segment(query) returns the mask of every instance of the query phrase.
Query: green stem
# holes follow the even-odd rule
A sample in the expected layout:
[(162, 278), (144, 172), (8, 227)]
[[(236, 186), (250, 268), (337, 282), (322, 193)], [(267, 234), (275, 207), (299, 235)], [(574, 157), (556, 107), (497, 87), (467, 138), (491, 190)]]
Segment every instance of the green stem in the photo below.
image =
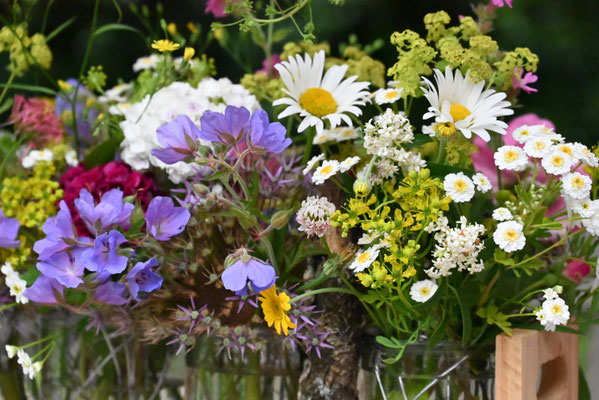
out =
[(11, 85), (11, 84), (16, 76), (16, 75), (15, 71), (12, 71), (6, 84), (1, 94), (0, 95), (0, 105), (4, 104), (3, 103), (4, 98), (6, 95)]
[(332, 287), (334, 288), (323, 288), (310, 291), (304, 293), (291, 299), (289, 303), (291, 304), (295, 303), (304, 298), (324, 293), (337, 293), (354, 294), (353, 292), (348, 289), (342, 288), (338, 288)]
[(531, 257), (525, 259), (513, 265), (509, 266), (509, 269), (512, 269), (524, 264), (525, 264), (537, 258), (543, 254), (558, 246), (560, 246), (564, 244), (567, 240), (568, 239), (584, 231), (578, 230), (568, 235), (563, 237), (562, 239), (551, 246), (540, 252)]
[(315, 128), (311, 127), (308, 131), (306, 135), (306, 144), (302, 161), (302, 164), (305, 165), (310, 158), (311, 156), (313, 141), (315, 134), (316, 133)]

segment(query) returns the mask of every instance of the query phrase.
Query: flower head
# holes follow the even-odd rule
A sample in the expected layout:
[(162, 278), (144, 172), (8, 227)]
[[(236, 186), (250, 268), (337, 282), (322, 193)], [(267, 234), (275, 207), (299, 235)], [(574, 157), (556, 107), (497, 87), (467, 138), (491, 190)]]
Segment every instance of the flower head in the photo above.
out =
[(474, 174), (472, 180), (476, 187), (480, 192), (485, 193), (492, 189), (492, 185), (488, 177), (482, 173), (478, 172)]
[(538, 76), (533, 73), (529, 71), (523, 77), (524, 70), (521, 66), (514, 69), (514, 74), (512, 78), (513, 88), (516, 89), (521, 89), (529, 94), (533, 92), (538, 92), (538, 89), (533, 88), (528, 85), (534, 83), (538, 80)]
[(590, 177), (577, 172), (569, 173), (562, 176), (561, 180), (562, 186), (562, 191), (568, 196), (574, 199), (581, 200), (589, 197), (591, 191), (592, 185), (592, 181)]
[(565, 275), (573, 281), (578, 283), (582, 282), (583, 278), (589, 275), (593, 271), (590, 265), (584, 262), (577, 260), (567, 260), (566, 266), (563, 271), (564, 276)]
[(322, 153), (318, 155), (313, 157), (307, 162), (306, 166), (303, 170), (302, 173), (303, 175), (307, 175), (320, 161), (324, 160), (325, 156), (326, 155)]
[(329, 178), (334, 175), (339, 171), (339, 162), (335, 160), (327, 160), (322, 163), (322, 165), (316, 169), (312, 176), (312, 183), (319, 185), (325, 182)]
[(182, 232), (187, 224), (191, 216), (189, 211), (183, 207), (175, 207), (173, 201), (170, 197), (164, 197), (158, 196), (151, 200), (146, 213), (146, 225), (149, 233), (158, 240), (165, 241)]
[(14, 105), (10, 116), (9, 121), (14, 124), (15, 131), (21, 133), (35, 133), (32, 136), (32, 144), (37, 148), (46, 146), (50, 143), (59, 143), (64, 133), (61, 121), (55, 116), (51, 102), (43, 99), (35, 98), (26, 99), (22, 96), (17, 94), (14, 98)]
[(537, 158), (543, 158), (551, 149), (553, 143), (551, 139), (546, 137), (538, 137), (536, 136), (531, 138), (525, 143), (524, 148), (525, 153), (529, 156)]
[(358, 251), (354, 260), (348, 268), (352, 270), (355, 273), (359, 273), (371, 266), (373, 262), (377, 259), (380, 251), (380, 245), (374, 245), (372, 247)]
[(80, 285), (83, 281), (82, 276), (84, 271), (84, 267), (82, 253), (84, 250), (80, 248), (73, 248), (73, 249), (56, 253), (43, 261), (39, 261), (37, 264), (37, 269), (48, 278), (53, 278), (66, 287), (70, 288), (74, 288)]
[(254, 292), (260, 292), (274, 285), (276, 278), (276, 274), (275, 270), (271, 265), (250, 257), (244, 252), (241, 257), (223, 271), (221, 279), (226, 289), (236, 292), (237, 295), (247, 293), (248, 285), (248, 280), (251, 284), (251, 287)]
[(46, 260), (54, 254), (65, 250), (71, 247), (71, 243), (77, 239), (77, 234), (76, 234), (70, 212), (65, 202), (61, 201), (59, 205), (60, 209), (56, 216), (48, 218), (41, 229), (46, 235), (46, 237), (34, 243), (33, 250), (39, 254), (39, 260)]
[(118, 247), (122, 244), (127, 242), (127, 239), (119, 232), (115, 230), (111, 230), (110, 232), (99, 235), (94, 241), (94, 246), (84, 251), (83, 257), (86, 269), (96, 272), (101, 273), (117, 274), (125, 270), (127, 266), (128, 258), (117, 253)]
[(517, 146), (507, 145), (499, 148), (494, 155), (495, 163), (497, 167), (501, 170), (506, 170), (521, 171), (525, 169), (528, 164), (528, 158), (526, 154), (523, 149)]
[(288, 329), (297, 327), (290, 319), (286, 312), (291, 309), (290, 300), (289, 296), (283, 292), (277, 294), (276, 285), (272, 285), (269, 289), (261, 291), (259, 299), (264, 314), (265, 320), (270, 328), (272, 325), (280, 336), (282, 329), (284, 334), (288, 336)]
[(276, 154), (280, 153), (291, 144), (291, 139), (286, 137), (286, 130), (284, 126), (278, 122), (270, 123), (268, 115), (264, 110), (255, 110), (250, 121), (250, 129), (247, 138), (248, 146), (255, 152), (260, 153), (265, 152), (276, 153)]
[(110, 305), (123, 305), (128, 301), (122, 295), (126, 289), (126, 285), (120, 282), (114, 282), (109, 280), (104, 283), (100, 284), (96, 289), (94, 296), (94, 300)]
[(138, 72), (143, 70), (152, 69), (156, 68), (159, 62), (163, 57), (159, 55), (155, 54), (150, 55), (145, 57), (138, 58), (132, 67), (134, 72)]
[(163, 148), (159, 149), (152, 149), (151, 154), (166, 164), (172, 164), (182, 161), (187, 157), (192, 155), (197, 150), (197, 142), (200, 134), (200, 130), (188, 116), (184, 115), (178, 115), (173, 121), (160, 126), (156, 132), (158, 141)]
[(40, 162), (44, 161), (48, 162), (53, 160), (53, 155), (52, 151), (47, 149), (41, 150), (32, 150), (23, 158), (22, 162), (22, 166), (27, 169), (32, 168)]
[(152, 48), (157, 50), (161, 52), (171, 52), (177, 50), (180, 46), (180, 44), (173, 42), (169, 40), (162, 39), (160, 40), (154, 40), (151, 46)]
[(457, 203), (466, 202), (471, 200), (475, 193), (474, 188), (474, 184), (470, 178), (463, 173), (459, 172), (446, 175), (443, 183), (445, 192), (450, 196), (453, 201)]
[(309, 237), (313, 235), (320, 237), (324, 236), (330, 229), (330, 216), (334, 213), (336, 209), (334, 204), (330, 203), (326, 197), (309, 196), (309, 197), (302, 201), (301, 206), (297, 214), (296, 220), (300, 225), (299, 230), (306, 232), (307, 236)]
[(151, 259), (145, 262), (138, 262), (129, 272), (126, 277), (129, 284), (129, 289), (133, 297), (139, 301), (138, 294), (140, 291), (147, 292), (151, 292), (162, 287), (163, 278), (159, 275), (153, 272), (152, 268), (158, 266), (158, 261), (152, 257)]
[(414, 301), (418, 302), (423, 303), (427, 301), (437, 292), (438, 286), (433, 280), (423, 280), (417, 282), (413, 284), (410, 290), (410, 296)]
[(59, 283), (56, 279), (48, 277), (41, 273), (31, 287), (27, 288), (24, 293), (25, 296), (32, 301), (44, 304), (56, 304), (57, 302), (55, 295), (55, 291), (62, 295), (64, 291), (64, 286)]
[(494, 241), (503, 251), (510, 252), (521, 250), (526, 245), (526, 239), (523, 233), (523, 226), (517, 222), (513, 221), (506, 221), (498, 224), (493, 236)]
[(565, 153), (561, 151), (556, 149), (552, 149), (549, 153), (544, 156), (541, 161), (541, 164), (547, 173), (555, 175), (559, 175), (564, 174), (570, 171), (571, 167), (575, 164), (575, 159)]
[(386, 89), (382, 88), (377, 90), (374, 94), (374, 100), (378, 105), (386, 104), (390, 104), (395, 102), (401, 98), (403, 90), (402, 88), (397, 89), (393, 88), (388, 88)]
[(513, 216), (512, 214), (508, 209), (504, 207), (501, 207), (494, 210), (492, 216), (494, 220), (499, 221), (513, 220)]
[(19, 229), (19, 221), (15, 218), (7, 218), (4, 214), (0, 208), (0, 248), (17, 248), (20, 244), (20, 240), (15, 240)]
[(22, 279), (20, 277), (16, 272), (5, 276), (5, 283), (9, 289), (11, 296), (15, 297), (15, 301), (18, 303), (24, 304), (28, 303), (29, 299), (25, 296), (26, 286), (26, 282)]
[(198, 135), (200, 139), (211, 142), (220, 142), (227, 145), (234, 145), (244, 140), (250, 128), (250, 111), (244, 107), (227, 106), (224, 113), (209, 111), (204, 112), (200, 120), (201, 129)]
[(82, 189), (78, 198), (73, 201), (80, 217), (83, 221), (88, 229), (96, 236), (110, 227), (114, 225), (118, 226), (124, 229), (128, 229), (130, 225), (130, 215), (135, 206), (130, 203), (123, 203), (123, 192), (118, 189), (113, 189), (103, 194), (99, 203), (95, 205), (93, 195), (86, 189)]
[(21, 365), (24, 375), (28, 376), (30, 380), (35, 377), (38, 368), (33, 366), (34, 364), (31, 359), (29, 355), (22, 349), (17, 350), (17, 361), (19, 365)]

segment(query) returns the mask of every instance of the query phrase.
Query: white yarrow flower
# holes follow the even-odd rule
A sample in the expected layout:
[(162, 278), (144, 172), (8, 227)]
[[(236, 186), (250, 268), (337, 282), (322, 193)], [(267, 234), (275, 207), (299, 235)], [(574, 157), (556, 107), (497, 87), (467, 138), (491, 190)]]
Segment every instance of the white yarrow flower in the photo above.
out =
[(496, 166), (501, 170), (506, 170), (521, 171), (525, 169), (528, 164), (528, 157), (522, 148), (515, 146), (510, 145), (506, 145), (499, 148), (494, 154), (494, 158)]
[(504, 207), (501, 207), (494, 210), (492, 216), (494, 220), (499, 221), (505, 221), (514, 219), (512, 214), (508, 209)]
[(492, 189), (492, 185), (490, 181), (487, 176), (479, 172), (478, 172), (473, 176), (472, 180), (476, 187), (480, 192), (485, 193)]
[(412, 286), (409, 293), (411, 298), (417, 302), (423, 303), (427, 301), (434, 295), (438, 288), (438, 285), (432, 280), (423, 280), (415, 283)]
[(329, 178), (334, 175), (338, 172), (340, 167), (338, 161), (334, 160), (325, 160), (316, 170), (312, 176), (312, 183), (319, 185), (325, 182)]
[(562, 189), (564, 193), (572, 198), (577, 200), (581, 200), (589, 197), (592, 186), (592, 181), (590, 177), (577, 172), (569, 173), (562, 176), (561, 181), (562, 185)]
[(461, 172), (446, 175), (443, 183), (445, 192), (451, 197), (452, 201), (458, 203), (470, 201), (474, 195), (474, 184), (470, 178)]

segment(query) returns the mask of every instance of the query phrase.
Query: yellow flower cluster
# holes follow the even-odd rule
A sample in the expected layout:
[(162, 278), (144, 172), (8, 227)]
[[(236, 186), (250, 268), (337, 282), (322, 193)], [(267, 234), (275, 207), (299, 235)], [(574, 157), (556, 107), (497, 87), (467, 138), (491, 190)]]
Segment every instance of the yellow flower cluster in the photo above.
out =
[(7, 217), (17, 218), (21, 225), (29, 228), (36, 227), (41, 227), (47, 218), (56, 214), (57, 210), (56, 204), (63, 196), (63, 190), (59, 188), (59, 183), (51, 179), (56, 169), (51, 162), (40, 162), (34, 167), (33, 176), (26, 179), (22, 179), (18, 177), (10, 177), (4, 179), (0, 193), (0, 207)]
[(512, 79), (514, 68), (521, 68), (526, 71), (536, 72), (539, 60), (538, 56), (530, 51), (530, 49), (517, 47), (514, 51), (507, 52), (502, 59), (494, 64), (498, 71), (496, 79), (496, 85), (498, 89), (504, 91), (508, 89), (512, 86)]
[(266, 73), (262, 72), (259, 72), (254, 74), (245, 74), (240, 83), (244, 87), (258, 99), (258, 101), (266, 100), (271, 102), (284, 96), (282, 89), (284, 85), (281, 79), (268, 77)]
[(30, 243), (25, 235), (21, 235), (18, 239), (20, 240), (20, 246), (16, 248), (0, 248), (0, 259), (3, 263), (7, 262), (11, 264), (15, 270), (19, 270), (26, 266), (28, 259), (32, 252), (32, 243)]
[(27, 28), (24, 24), (16, 27), (4, 26), (0, 31), (0, 52), (9, 51), (9, 59), (8, 70), (18, 76), (20, 76), (33, 65), (37, 65), (45, 69), (49, 69), (52, 62), (52, 53), (47, 45), (45, 37), (41, 34), (37, 33), (30, 37), (28, 35)]

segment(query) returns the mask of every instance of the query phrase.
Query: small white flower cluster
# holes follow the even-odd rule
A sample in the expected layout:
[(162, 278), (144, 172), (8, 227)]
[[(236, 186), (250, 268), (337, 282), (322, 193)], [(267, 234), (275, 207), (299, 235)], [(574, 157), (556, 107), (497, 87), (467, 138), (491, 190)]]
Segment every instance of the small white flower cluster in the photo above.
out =
[(570, 318), (569, 308), (563, 299), (559, 297), (563, 289), (561, 286), (555, 286), (557, 287), (545, 289), (543, 297), (545, 299), (540, 308), (536, 310), (535, 314), (538, 320), (547, 331), (555, 331), (556, 326), (566, 324)]
[(508, 208), (504, 207), (501, 207), (494, 210), (492, 216), (493, 219), (499, 222), (511, 220), (514, 218), (512, 214)]
[(373, 185), (380, 185), (386, 180), (394, 177), (395, 174), (399, 171), (399, 167), (390, 159), (378, 159), (373, 165), (369, 176), (367, 176), (367, 167), (361, 170), (357, 174), (357, 178), (367, 181)]
[(6, 262), (0, 269), (0, 270), (5, 276), (5, 283), (10, 291), (10, 295), (15, 297), (15, 301), (18, 303), (25, 304), (29, 302), (29, 298), (25, 297), (24, 293), (26, 289), (26, 281), (20, 278), (19, 274), (15, 271), (10, 263)]
[(404, 149), (401, 145), (411, 143), (414, 139), (413, 127), (408, 119), (403, 112), (394, 113), (391, 109), (387, 109), (384, 113), (370, 120), (364, 127), (364, 146), (368, 154), (379, 157), (384, 160), (388, 159), (409, 170), (419, 170), (426, 167), (426, 163), (419, 154)]
[(227, 78), (216, 80), (212, 78), (208, 78), (201, 81), (196, 88), (185, 82), (175, 82), (134, 104), (119, 104), (109, 108), (109, 113), (123, 116), (124, 120), (119, 124), (124, 134), (124, 139), (121, 145), (121, 158), (134, 169), (140, 171), (145, 170), (153, 166), (166, 170), (172, 183), (180, 183), (183, 179), (195, 175), (196, 171), (192, 163), (180, 162), (171, 165), (167, 165), (151, 154), (152, 149), (160, 148), (156, 135), (157, 128), (166, 123), (170, 122), (179, 115), (184, 114), (199, 126), (201, 117), (205, 111), (223, 112), (227, 105), (240, 106), (246, 107), (251, 113), (260, 107), (260, 103), (242, 85), (234, 84)]
[(8, 358), (11, 359), (16, 355), (18, 364), (21, 365), (24, 375), (25, 375), (32, 379), (41, 371), (43, 364), (41, 361), (33, 362), (30, 357), (26, 351), (22, 349), (12, 345), (6, 345), (5, 347), (7, 354)]
[(332, 141), (337, 142), (341, 142), (355, 139), (359, 138), (356, 128), (352, 127), (338, 127), (331, 129), (324, 129), (323, 131), (316, 134), (313, 140), (313, 144), (321, 144)]
[(330, 215), (334, 213), (336, 209), (335, 204), (330, 203), (326, 197), (309, 196), (309, 197), (302, 201), (301, 207), (297, 214), (296, 220), (300, 225), (299, 230), (305, 232), (308, 237), (315, 235), (322, 238), (330, 229)]
[(27, 169), (33, 168), (38, 162), (45, 161), (49, 162), (53, 160), (53, 155), (52, 151), (48, 149), (42, 150), (31, 150), (22, 160), (22, 166)]
[[(523, 225), (513, 220), (504, 221), (499, 223), (493, 235), (493, 239), (499, 248), (507, 252), (511, 252), (521, 250), (526, 245), (526, 238), (523, 232)], [(493, 218), (497, 219), (496, 217), (501, 215), (506, 216), (505, 210), (511, 215), (510, 210), (500, 208), (493, 213)]]
[(467, 218), (463, 216), (460, 219), (459, 226), (452, 228), (449, 227), (448, 219), (444, 216), (440, 216), (437, 221), (430, 224), (425, 228), (428, 233), (437, 232), (434, 237), (437, 242), (433, 255), (433, 267), (425, 271), (430, 278), (438, 278), (442, 276), (448, 276), (452, 274), (452, 270), (456, 268), (460, 271), (466, 270), (471, 274), (479, 272), (484, 269), (484, 265), (482, 261), (478, 260), (478, 255), (484, 248), (484, 243), (480, 238), (485, 232), (484, 226), (476, 223), (472, 224), (468, 224)]
[[(361, 160), (359, 156), (353, 156), (355, 157), (350, 157), (340, 162), (336, 160), (324, 160), (320, 166), (316, 168), (311, 179), (315, 185), (320, 185), (339, 172), (343, 173), (348, 171)], [(324, 153), (314, 157), (308, 161), (307, 165), (302, 172), (305, 175), (309, 173), (318, 163), (324, 159)]]
[(411, 288), (409, 293), (412, 300), (418, 302), (423, 303), (427, 301), (437, 292), (438, 286), (433, 280), (423, 280), (414, 283)]
[(475, 193), (475, 188), (483, 193), (487, 192), (493, 188), (488, 178), (483, 173), (476, 173), (471, 179), (462, 172), (458, 173), (452, 173), (445, 176), (443, 184), (444, 184), (444, 189), (447, 195), (456, 203), (468, 202), (472, 199)]

